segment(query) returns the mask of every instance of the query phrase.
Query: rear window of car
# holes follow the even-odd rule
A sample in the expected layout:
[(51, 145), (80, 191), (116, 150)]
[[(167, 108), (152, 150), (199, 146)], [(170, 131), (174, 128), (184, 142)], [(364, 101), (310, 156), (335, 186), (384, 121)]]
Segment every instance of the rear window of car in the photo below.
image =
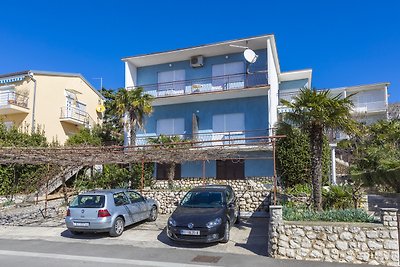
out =
[(71, 202), (70, 207), (71, 208), (103, 208), (105, 203), (105, 196), (103, 195), (79, 195)]

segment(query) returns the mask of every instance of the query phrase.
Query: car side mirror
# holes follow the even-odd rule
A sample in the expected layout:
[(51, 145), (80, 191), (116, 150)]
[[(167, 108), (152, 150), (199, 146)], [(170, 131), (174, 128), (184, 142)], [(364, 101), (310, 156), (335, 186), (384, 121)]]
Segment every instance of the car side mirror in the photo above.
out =
[(234, 206), (234, 203), (230, 203), (229, 205), (228, 203), (228, 208), (234, 208), (235, 204)]
[(179, 206), (180, 205), (179, 201), (175, 201), (174, 204), (175, 206)]

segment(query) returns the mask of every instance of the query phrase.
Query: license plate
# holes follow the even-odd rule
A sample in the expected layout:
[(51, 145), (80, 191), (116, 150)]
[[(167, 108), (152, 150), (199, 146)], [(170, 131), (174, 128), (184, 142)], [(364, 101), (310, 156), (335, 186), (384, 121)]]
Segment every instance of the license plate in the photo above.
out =
[(74, 222), (73, 225), (79, 227), (88, 227), (89, 226), (89, 222)]
[(179, 232), (183, 235), (200, 235), (200, 231), (198, 230), (182, 230)]

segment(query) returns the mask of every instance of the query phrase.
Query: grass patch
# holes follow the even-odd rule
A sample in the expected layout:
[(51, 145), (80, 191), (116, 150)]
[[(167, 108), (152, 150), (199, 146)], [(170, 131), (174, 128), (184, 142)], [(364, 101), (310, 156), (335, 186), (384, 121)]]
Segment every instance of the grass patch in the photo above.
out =
[(307, 208), (293, 207), (283, 207), (283, 219), (289, 221), (318, 221), (341, 222), (357, 222), (374, 223), (378, 222), (374, 217), (370, 215), (365, 211), (361, 209), (353, 209), (333, 210), (329, 210), (318, 212), (311, 210)]

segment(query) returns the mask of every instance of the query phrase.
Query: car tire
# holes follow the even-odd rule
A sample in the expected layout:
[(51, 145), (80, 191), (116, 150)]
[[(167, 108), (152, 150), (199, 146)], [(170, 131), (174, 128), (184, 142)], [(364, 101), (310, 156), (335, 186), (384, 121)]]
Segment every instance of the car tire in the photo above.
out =
[(117, 237), (121, 235), (123, 233), (124, 229), (124, 221), (121, 217), (117, 217), (114, 222), (110, 230), (109, 235), (112, 237)]
[(151, 209), (150, 214), (148, 220), (149, 221), (156, 221), (158, 216), (158, 211), (156, 206), (153, 206)]
[(70, 230), (70, 232), (74, 235), (81, 235), (84, 233), (79, 231)]
[(226, 222), (224, 233), (224, 237), (221, 241), (221, 243), (227, 243), (229, 241), (230, 237), (230, 226), (229, 222)]

